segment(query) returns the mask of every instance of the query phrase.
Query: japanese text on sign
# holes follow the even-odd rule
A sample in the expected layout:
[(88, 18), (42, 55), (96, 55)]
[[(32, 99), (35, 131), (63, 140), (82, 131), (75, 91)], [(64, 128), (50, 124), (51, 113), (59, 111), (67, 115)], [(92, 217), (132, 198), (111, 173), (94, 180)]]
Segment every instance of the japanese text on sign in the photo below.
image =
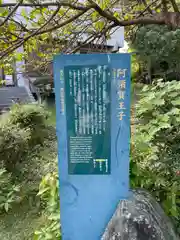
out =
[(126, 115), (125, 112), (126, 109), (124, 101), (125, 100), (126, 90), (126, 75), (127, 69), (113, 69), (113, 77), (117, 82), (117, 86), (118, 92), (117, 90), (118, 98), (118, 117), (121, 122)]
[(66, 109), (68, 129), (69, 129), (68, 134), (69, 160), (69, 174), (110, 174), (110, 151), (108, 147), (110, 144), (110, 93), (111, 89), (110, 78), (110, 68), (106, 65), (96, 65), (94, 66), (85, 66), (81, 67), (77, 66), (73, 66), (65, 67), (64, 72), (65, 82), (65, 89)]

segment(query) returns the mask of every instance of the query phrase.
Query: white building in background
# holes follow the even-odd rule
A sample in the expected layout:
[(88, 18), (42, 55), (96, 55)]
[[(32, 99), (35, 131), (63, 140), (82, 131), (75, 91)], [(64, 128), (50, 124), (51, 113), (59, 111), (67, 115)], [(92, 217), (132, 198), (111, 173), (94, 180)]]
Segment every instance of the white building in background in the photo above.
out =
[(115, 51), (116, 50), (117, 50), (124, 47), (124, 27), (119, 27), (115, 29), (113, 29), (113, 34), (112, 34), (110, 39), (108, 40), (107, 41), (107, 45), (113, 46)]
[(124, 39), (124, 46), (121, 48), (119, 48), (119, 53), (128, 53), (129, 48), (128, 44)]

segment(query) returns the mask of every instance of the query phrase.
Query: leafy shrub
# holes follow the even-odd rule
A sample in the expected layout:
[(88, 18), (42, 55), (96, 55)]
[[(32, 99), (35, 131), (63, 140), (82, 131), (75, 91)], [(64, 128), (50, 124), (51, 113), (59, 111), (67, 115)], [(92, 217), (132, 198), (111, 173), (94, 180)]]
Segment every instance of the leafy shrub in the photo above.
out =
[(5, 168), (10, 172), (14, 173), (17, 169), (18, 164), (25, 162), (30, 162), (33, 157), (38, 154), (41, 149), (40, 148), (49, 137), (52, 137), (50, 133), (51, 131), (50, 127), (46, 123), (46, 119), (48, 116), (48, 114), (43, 107), (35, 104), (19, 105), (15, 104), (9, 112), (1, 116), (0, 121), (0, 159), (4, 164)]
[(20, 190), (20, 188), (19, 186), (12, 183), (11, 175), (4, 169), (1, 168), (0, 171), (0, 210), (1, 212), (4, 211), (8, 212), (9, 210), (12, 206), (12, 204), (18, 201), (18, 194)]
[(9, 119), (9, 124), (18, 126), (21, 129), (28, 129), (31, 133), (29, 141), (33, 146), (37, 144), (43, 144), (45, 138), (48, 137), (47, 128), (48, 127), (46, 121), (49, 115), (47, 111), (46, 111), (44, 107), (37, 104), (31, 104), (21, 105), (15, 104), (9, 113), (8, 119)]
[[(135, 41), (133, 41), (133, 48), (135, 48), (138, 53), (139, 56), (143, 61), (148, 63), (148, 60), (151, 59), (151, 64), (153, 64), (155, 69), (157, 73), (160, 71), (169, 69), (179, 69), (179, 56), (180, 50), (179, 46), (180, 42), (180, 30), (179, 28), (171, 30), (167, 27), (169, 26), (149, 25), (145, 25), (147, 26), (142, 26), (137, 29)], [(164, 64), (166, 61), (167, 65), (165, 64), (165, 69), (162, 66), (163, 61), (164, 62)]]
[(134, 135), (131, 150), (131, 183), (132, 187), (141, 187), (150, 191), (162, 205), (167, 214), (172, 217), (179, 231), (180, 223), (180, 146), (180, 82), (174, 81), (165, 83), (161, 80), (151, 86), (145, 86), (141, 93), (141, 98), (137, 106), (137, 118), (139, 119), (139, 123), (136, 127), (136, 134)]
[(46, 221), (45, 225), (35, 232), (34, 236), (34, 240), (59, 240), (61, 239), (60, 226), (60, 217), (59, 196), (59, 187), (58, 174), (56, 173), (50, 173), (43, 177), (43, 178), (40, 184), (39, 191), (38, 195), (40, 196), (42, 200), (45, 205), (45, 210), (44, 214), (46, 219)]
[(27, 130), (21, 129), (18, 127), (13, 125), (3, 124), (2, 125), (0, 121), (0, 159), (1, 163), (4, 163), (5, 167), (9, 172), (13, 172), (15, 168), (17, 162), (19, 162), (23, 161), (28, 153), (29, 147), (28, 149), (28, 144), (30, 137), (30, 132), (27, 128)]

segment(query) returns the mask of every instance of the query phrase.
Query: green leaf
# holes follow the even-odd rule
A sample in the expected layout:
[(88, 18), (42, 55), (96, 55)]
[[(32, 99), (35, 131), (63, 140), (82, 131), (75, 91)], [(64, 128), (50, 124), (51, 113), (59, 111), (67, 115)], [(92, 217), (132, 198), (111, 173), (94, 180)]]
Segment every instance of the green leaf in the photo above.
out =
[(33, 240), (39, 240), (39, 236), (35, 233), (33, 237)]
[(119, 18), (119, 13), (115, 11), (113, 15), (115, 16), (113, 17)]
[(17, 53), (19, 52), (15, 53), (16, 62), (17, 61), (22, 61), (23, 57), (23, 53)]
[(170, 114), (175, 115), (179, 115), (180, 113), (180, 109), (176, 108), (174, 108), (167, 114), (172, 115)]
[(96, 21), (96, 20), (98, 16), (98, 12), (94, 11), (93, 11), (92, 15), (90, 16), (92, 16), (92, 20), (95, 21)]
[(176, 99), (178, 100), (174, 100), (173, 99), (172, 104), (176, 106), (180, 105), (180, 99)]
[(9, 203), (5, 203), (4, 207), (6, 212), (10, 211), (9, 210)]
[(152, 100), (152, 104), (157, 105), (157, 106), (164, 105), (165, 104), (165, 100), (163, 99), (159, 99), (157, 98)]
[(124, 17), (124, 20), (129, 20), (130, 19), (130, 15), (126, 14)]
[(159, 9), (156, 9), (156, 12), (159, 13), (161, 12), (161, 9), (157, 8)]
[(21, 11), (21, 15), (26, 18), (27, 18), (27, 13), (25, 8), (22, 8)]
[(161, 123), (167, 123), (168, 122), (170, 118), (168, 114), (164, 114), (166, 115), (161, 115), (157, 116), (157, 120), (159, 120), (156, 122)]
[(180, 117), (176, 117), (175, 121), (176, 119), (176, 123), (177, 121), (179, 124), (180, 120)]
[(100, 31), (101, 30), (104, 28), (105, 24), (105, 22), (103, 21), (99, 21), (95, 23), (95, 28)]
[(173, 92), (168, 94), (170, 95), (168, 96), (173, 97), (177, 97), (179, 94), (179, 92)]
[(110, 0), (100, 0), (99, 3), (100, 6), (102, 10), (105, 10), (111, 2)]
[(171, 127), (172, 126), (168, 123), (161, 123), (159, 130), (160, 129), (166, 129)]
[(149, 90), (149, 86), (147, 85), (145, 85), (142, 90), (142, 92), (147, 92)]
[(40, 189), (37, 195), (37, 196), (41, 196), (46, 192), (50, 190), (50, 189), (51, 188), (48, 187)]
[(6, 9), (0, 8), (0, 16), (2, 17), (6, 17), (9, 13), (10, 12)]

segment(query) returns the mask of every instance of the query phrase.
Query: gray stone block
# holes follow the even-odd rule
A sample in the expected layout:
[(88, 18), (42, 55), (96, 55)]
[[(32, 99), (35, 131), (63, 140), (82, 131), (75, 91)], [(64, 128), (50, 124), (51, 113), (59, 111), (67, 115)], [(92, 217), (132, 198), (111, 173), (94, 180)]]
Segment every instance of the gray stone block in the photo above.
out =
[(176, 234), (172, 224), (169, 218), (165, 214), (158, 203), (156, 201), (148, 192), (143, 190), (138, 189), (136, 190), (132, 190), (130, 198), (127, 200), (122, 200), (119, 204), (114, 215), (110, 221), (101, 240), (180, 240), (179, 236)]

